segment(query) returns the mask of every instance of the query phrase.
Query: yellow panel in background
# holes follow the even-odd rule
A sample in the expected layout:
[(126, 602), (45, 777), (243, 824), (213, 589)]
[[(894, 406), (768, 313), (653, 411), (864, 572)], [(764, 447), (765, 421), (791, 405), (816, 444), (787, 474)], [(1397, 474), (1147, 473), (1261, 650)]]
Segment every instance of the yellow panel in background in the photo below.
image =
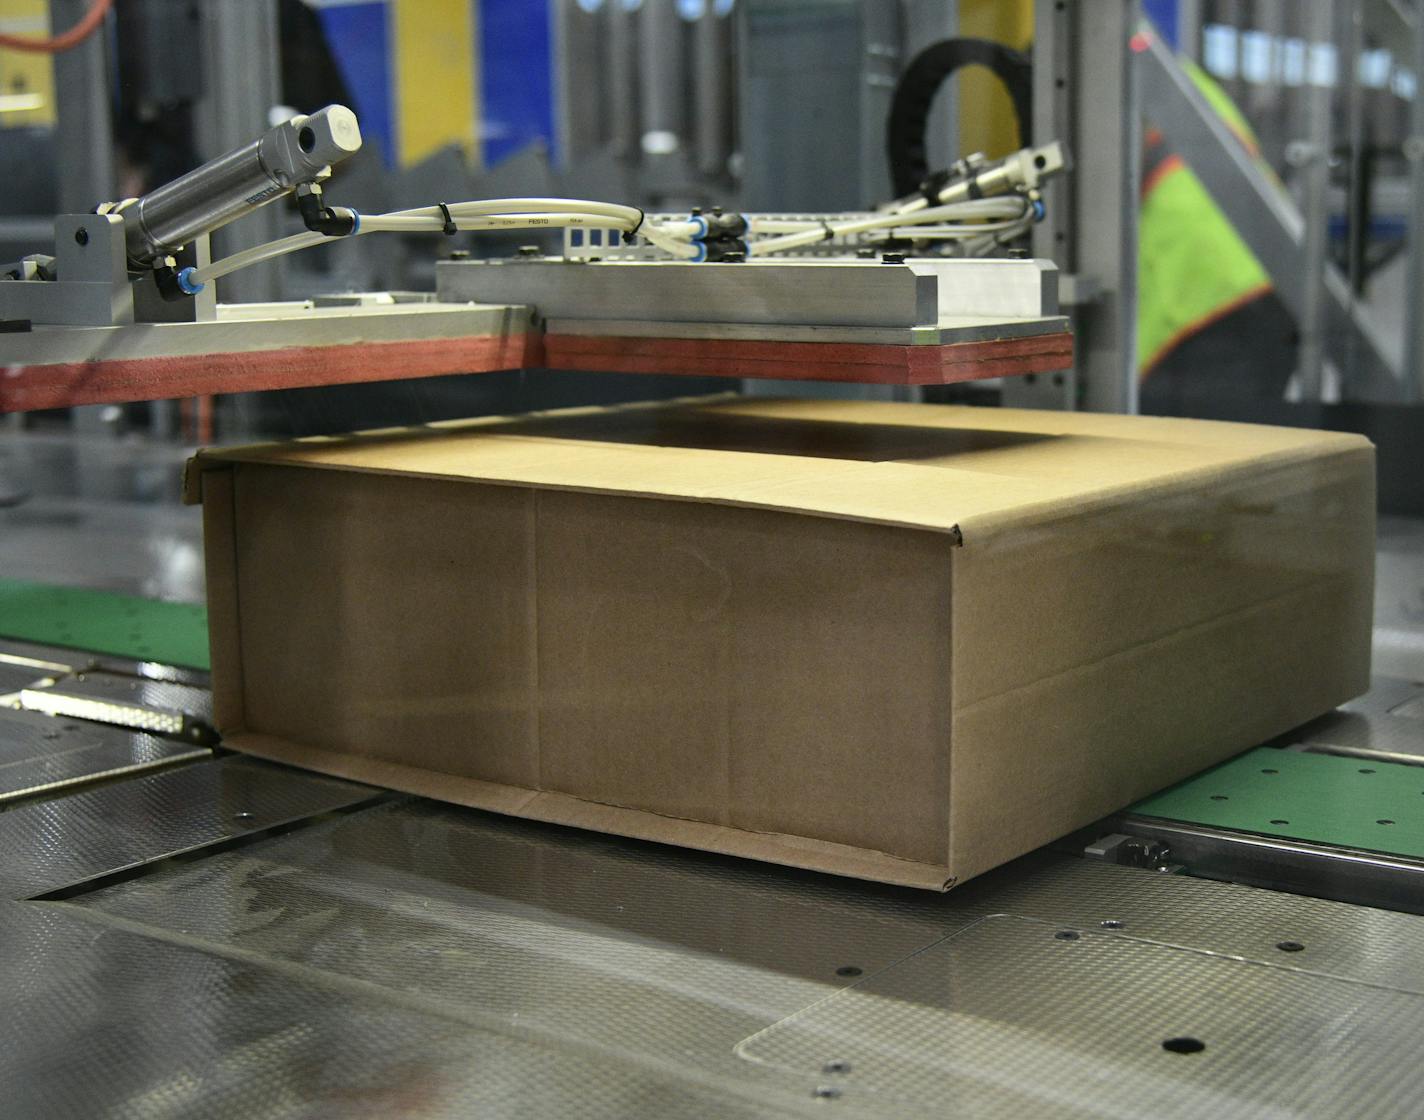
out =
[[(0, 49), (0, 128), (55, 124), (55, 111), (53, 68), (50, 55)], [(0, 0), (0, 32), (28, 37), (43, 38), (49, 36), (48, 0)]]
[(478, 111), (475, 53), (474, 0), (391, 0), (394, 34), (396, 128), (399, 164), (405, 168), (448, 146), (459, 145), (470, 158), (476, 149)]
[[(1001, 82), (983, 67), (971, 66), (958, 73), (953, 81), (958, 82), (960, 153), (983, 152), (992, 159), (1015, 152), (1020, 145), (1012, 103)], [(961, 36), (988, 39), (1023, 51), (1031, 43), (1033, 31), (1033, 0), (959, 0), (959, 32)]]

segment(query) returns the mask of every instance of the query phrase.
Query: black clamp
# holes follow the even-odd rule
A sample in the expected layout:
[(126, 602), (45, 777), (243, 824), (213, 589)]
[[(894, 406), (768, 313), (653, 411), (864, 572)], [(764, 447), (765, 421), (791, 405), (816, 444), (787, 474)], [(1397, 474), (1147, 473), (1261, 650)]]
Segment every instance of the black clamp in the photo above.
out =
[(443, 234), (447, 236), (452, 236), (459, 232), (458, 228), (452, 216), (448, 205), (442, 202), (436, 204), (444, 219), (444, 223), (442, 229)]
[(950, 170), (939, 170), (926, 177), (919, 186), (920, 193), (930, 208), (940, 205), (940, 195), (952, 176)]

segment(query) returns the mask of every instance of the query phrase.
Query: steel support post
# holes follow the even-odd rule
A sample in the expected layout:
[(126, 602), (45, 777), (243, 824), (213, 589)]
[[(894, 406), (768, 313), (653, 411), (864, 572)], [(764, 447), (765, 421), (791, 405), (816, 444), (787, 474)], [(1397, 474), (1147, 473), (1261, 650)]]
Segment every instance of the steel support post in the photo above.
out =
[(1308, 136), (1292, 145), (1287, 154), (1302, 168), (1304, 221), (1302, 252), (1302, 301), (1299, 319), (1299, 388), (1302, 401), (1322, 400), (1325, 347), (1324, 337), (1326, 296), (1325, 285), (1331, 145), (1333, 88), (1316, 66), (1324, 46), (1332, 41), (1334, 29), (1334, 0), (1316, 0), (1309, 6), (1310, 18), (1307, 23), (1305, 88)]
[[(59, 209), (63, 213), (90, 213), (97, 204), (117, 199), (107, 53), (107, 27), (102, 26), (79, 45), (54, 57), (54, 75), (57, 105), (57, 121), (55, 133)], [(89, 9), (88, 0), (50, 0), (50, 26), (58, 31), (74, 26)]]
[(1005, 387), (1005, 404), (1044, 407), (1083, 407), (1096, 411), (1136, 412), (1138, 404), (1136, 304), (1141, 128), (1130, 42), (1141, 20), (1138, 0), (1087, 3), (1041, 3), (1036, 6), (1034, 58), (1034, 135), (1036, 140), (1064, 139), (1072, 158), (1071, 172), (1046, 190), (1047, 216), (1034, 230), (1034, 254), (1054, 259), (1071, 279), (1075, 300), (1075, 367), (1072, 372)]
[[(197, 113), (199, 154), (209, 160), (250, 141), (270, 127), (269, 114), (281, 102), (277, 0), (209, 0), (204, 4), (205, 94)], [(283, 207), (271, 204), (214, 234), (213, 255), (219, 257), (275, 239), (283, 234)], [(224, 303), (268, 301), (281, 298), (279, 265), (269, 263), (242, 270), (220, 281), (220, 296)]]
[(1424, 403), (1424, 7), (1416, 6), (1413, 29), (1413, 66), (1416, 83), (1410, 118), (1410, 136), (1405, 146), (1410, 168), (1410, 200), (1407, 287), (1407, 331), (1405, 357), (1406, 398)]

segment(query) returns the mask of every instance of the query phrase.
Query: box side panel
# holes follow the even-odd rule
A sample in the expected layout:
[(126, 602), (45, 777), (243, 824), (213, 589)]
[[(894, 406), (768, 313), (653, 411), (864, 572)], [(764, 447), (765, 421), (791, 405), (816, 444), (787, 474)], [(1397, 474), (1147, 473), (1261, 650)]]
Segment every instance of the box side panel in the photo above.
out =
[(941, 865), (946, 841), (949, 651), (949, 543), (938, 534), (753, 510), (545, 491), (539, 495), (539, 645), (542, 787), (589, 800), (766, 833), (792, 834)]
[(245, 723), (243, 669), (241, 650), (241, 618), (237, 577), (235, 484), (236, 467), (202, 471), (201, 485), (193, 496), (203, 504), (204, 549), (209, 628), (210, 661), (215, 723), (222, 734), (241, 731)]
[(961, 879), (984, 871), (1233, 754), (1298, 725), (1367, 689), (1373, 588), (1373, 453), (1360, 449), (1260, 475), (1226, 477), (1196, 491), (1078, 519), (1068, 536), (1048, 526), (1001, 537), (993, 547), (976, 551), (971, 540), (956, 556), (955, 679), (951, 798), (951, 871)]
[(529, 787), (537, 781), (532, 581), (533, 509), (529, 491), (456, 482), (242, 464), (236, 476), (236, 554), (247, 730), (293, 742), (368, 757), (397, 757), (412, 766)]

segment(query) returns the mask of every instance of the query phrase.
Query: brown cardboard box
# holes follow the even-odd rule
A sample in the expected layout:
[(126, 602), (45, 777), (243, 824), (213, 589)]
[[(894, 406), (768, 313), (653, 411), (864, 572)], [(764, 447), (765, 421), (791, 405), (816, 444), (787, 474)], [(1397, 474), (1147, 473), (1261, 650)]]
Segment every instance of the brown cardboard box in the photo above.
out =
[(1373, 567), (1373, 448), (1353, 435), (1181, 420), (883, 403), (723, 400), (470, 422), (201, 453), (189, 466), (188, 495), (204, 505), (217, 720), (228, 745), (265, 757), (500, 812), (895, 883), (944, 889), (1332, 708), (1367, 688)]

